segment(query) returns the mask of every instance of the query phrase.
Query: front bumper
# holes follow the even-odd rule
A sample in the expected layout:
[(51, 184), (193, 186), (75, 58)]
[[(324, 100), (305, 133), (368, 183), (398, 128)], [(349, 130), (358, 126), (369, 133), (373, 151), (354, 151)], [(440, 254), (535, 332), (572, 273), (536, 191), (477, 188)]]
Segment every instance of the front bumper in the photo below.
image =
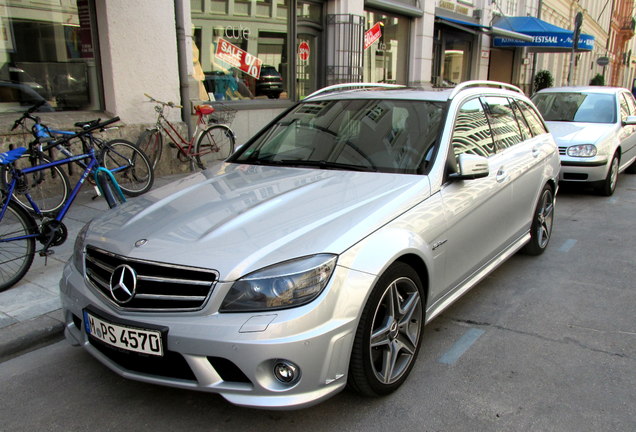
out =
[(609, 168), (608, 163), (608, 158), (604, 156), (598, 156), (594, 158), (578, 158), (561, 155), (561, 167), (559, 177), (559, 181), (584, 182), (595, 182), (605, 180)]
[[(269, 312), (220, 314), (205, 308), (199, 312), (177, 313), (133, 313), (119, 309), (91, 288), (70, 262), (65, 268), (60, 285), (62, 303), (66, 325), (65, 336), (71, 344), (81, 346), (109, 368), (123, 377), (154, 384), (218, 393), (233, 404), (264, 408), (299, 408), (315, 404), (342, 390), (346, 384), (348, 365), (359, 314), (369, 289), (375, 281), (373, 276), (338, 267), (322, 294), (310, 304), (296, 308)], [(138, 328), (166, 327), (167, 331), (164, 357), (159, 359), (115, 349), (92, 338), (84, 331), (83, 312), (87, 307), (114, 323), (133, 323)], [(300, 379), (292, 385), (283, 384), (274, 377), (273, 366), (279, 360), (289, 360), (299, 367)], [(225, 292), (218, 285), (214, 292)]]

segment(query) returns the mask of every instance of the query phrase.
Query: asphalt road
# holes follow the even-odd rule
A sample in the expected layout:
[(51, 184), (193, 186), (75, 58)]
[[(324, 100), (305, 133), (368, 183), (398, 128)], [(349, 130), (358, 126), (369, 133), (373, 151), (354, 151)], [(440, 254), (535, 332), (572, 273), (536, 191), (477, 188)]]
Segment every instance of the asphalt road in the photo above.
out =
[(346, 391), (317, 406), (298, 411), (259, 411), (232, 406), (219, 396), (155, 386), (124, 380), (93, 360), (86, 352), (62, 342), (2, 363), (0, 370), (0, 430), (13, 431), (201, 430), (210, 431), (388, 431), (636, 431), (636, 234), (636, 175), (620, 175), (617, 193), (608, 199), (563, 187), (558, 196), (555, 228), (549, 249), (540, 257), (515, 256), (432, 323), (425, 329), (425, 339), (417, 364), (405, 385), (390, 397), (369, 400)]

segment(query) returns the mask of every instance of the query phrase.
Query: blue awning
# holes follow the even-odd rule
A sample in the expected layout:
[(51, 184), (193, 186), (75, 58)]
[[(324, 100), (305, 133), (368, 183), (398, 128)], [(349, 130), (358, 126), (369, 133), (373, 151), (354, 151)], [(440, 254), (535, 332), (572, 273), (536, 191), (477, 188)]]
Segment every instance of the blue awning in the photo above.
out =
[[(535, 17), (501, 17), (492, 25), (495, 27), (532, 36), (533, 41), (522, 41), (515, 39), (504, 37), (495, 37), (493, 40), (493, 47), (525, 47), (536, 48), (537, 51), (562, 51), (571, 50), (573, 46), (573, 31), (562, 28), (544, 21)], [(586, 34), (580, 34), (578, 45), (578, 51), (589, 51), (593, 49), (594, 45), (594, 36)]]
[(524, 34), (500, 28), (486, 26), (473, 22), (456, 19), (442, 16), (438, 16), (437, 19), (441, 22), (469, 32), (468, 28), (475, 28), (482, 31), (483, 33), (495, 35), (511, 39), (525, 41), (532, 41), (532, 37)]

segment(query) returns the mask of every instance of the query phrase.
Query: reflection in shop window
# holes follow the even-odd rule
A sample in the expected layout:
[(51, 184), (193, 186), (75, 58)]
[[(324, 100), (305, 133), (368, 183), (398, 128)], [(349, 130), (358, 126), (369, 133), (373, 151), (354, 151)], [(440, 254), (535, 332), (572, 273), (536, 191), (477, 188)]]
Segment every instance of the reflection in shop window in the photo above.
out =
[[(203, 12), (192, 9), (192, 20), (194, 27), (194, 42), (199, 49), (201, 66), (204, 72), (203, 84), (210, 100), (222, 101), (231, 100), (274, 99), (287, 98), (287, 54), (288, 32), (287, 20), (288, 0), (261, 0), (255, 1), (229, 0), (227, 1), (213, 1), (215, 6)], [(259, 16), (256, 20), (251, 16)]]
[(93, 5), (89, 0), (78, 0), (51, 6), (36, 2), (8, 4), (0, 1), (0, 112), (18, 112), (42, 101), (46, 101), (41, 110), (48, 111), (57, 111), (99, 109), (100, 105), (96, 61), (95, 38), (91, 24)]
[(375, 11), (366, 11), (366, 32), (380, 22), (381, 33), (379, 39), (366, 48), (364, 56), (364, 74), (363, 81), (368, 82), (376, 82), (406, 84), (407, 70), (409, 19)]

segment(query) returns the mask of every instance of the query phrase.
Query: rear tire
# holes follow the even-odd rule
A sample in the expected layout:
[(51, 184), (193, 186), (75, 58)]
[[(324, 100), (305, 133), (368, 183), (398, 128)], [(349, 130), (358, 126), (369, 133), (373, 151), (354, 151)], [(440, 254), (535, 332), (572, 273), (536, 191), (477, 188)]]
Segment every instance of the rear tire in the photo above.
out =
[(225, 125), (215, 125), (206, 129), (201, 135), (197, 141), (195, 148), (196, 161), (202, 169), (206, 169), (216, 162), (227, 159), (234, 151), (235, 142), (233, 133), (229, 127)]
[[(24, 175), (27, 185), (27, 190), (31, 197), (43, 215), (50, 215), (56, 212), (64, 205), (71, 191), (70, 183), (68, 177), (60, 166), (54, 167)], [(35, 164), (32, 164), (27, 154), (15, 161), (15, 166), (20, 169), (50, 163), (50, 160), (46, 157), (42, 156), (38, 158)], [(34, 212), (33, 207), (24, 194), (18, 191), (14, 191), (13, 197), (16, 203), (30, 212)], [(2, 165), (0, 175), (2, 183), (5, 188), (11, 180), (11, 172), (8, 166)]]
[[(22, 279), (32, 264), (35, 252), (35, 238), (31, 237), (20, 240), (0, 243), (0, 292), (9, 288)], [(0, 239), (34, 234), (38, 233), (35, 221), (31, 215), (14, 201), (10, 199), (7, 209), (3, 218), (0, 222)]]
[(124, 194), (132, 197), (140, 195), (150, 190), (154, 181), (154, 171), (147, 156), (132, 143), (126, 140), (116, 139), (106, 143), (102, 152), (101, 159), (104, 167), (112, 172)]
[(159, 130), (155, 129), (147, 130), (138, 138), (137, 147), (146, 154), (153, 169), (156, 169), (157, 164), (161, 158), (163, 145), (163, 137)]
[(531, 237), (530, 241), (522, 250), (523, 253), (536, 256), (542, 254), (547, 247), (550, 239), (554, 220), (554, 214), (555, 198), (553, 190), (551, 186), (546, 184), (543, 189), (538, 200), (534, 214), (531, 227)]
[(425, 294), (418, 275), (410, 266), (397, 261), (380, 278), (373, 289), (362, 314), (355, 337), (349, 368), (348, 385), (355, 391), (367, 396), (379, 396), (391, 393), (403, 384), (412, 369), (420, 349), (425, 318)]

